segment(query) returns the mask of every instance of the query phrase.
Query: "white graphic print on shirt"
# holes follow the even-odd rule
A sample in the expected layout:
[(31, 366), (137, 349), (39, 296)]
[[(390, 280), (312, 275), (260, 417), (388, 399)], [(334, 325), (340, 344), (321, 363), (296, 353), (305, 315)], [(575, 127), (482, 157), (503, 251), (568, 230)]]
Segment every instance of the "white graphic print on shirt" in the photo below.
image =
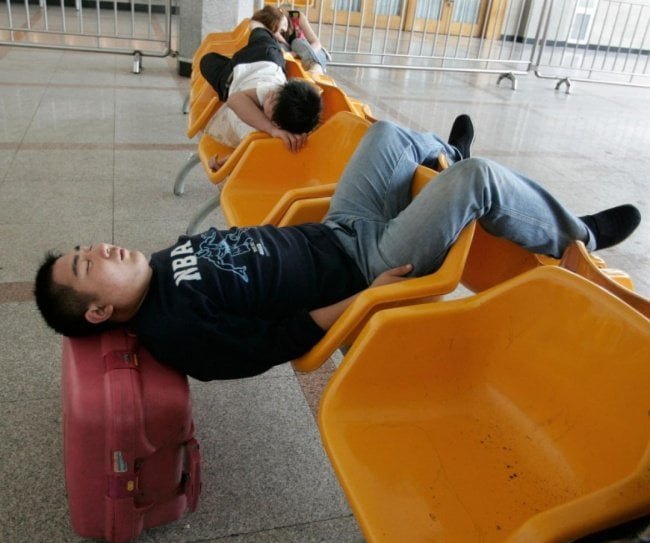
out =
[(264, 246), (261, 242), (257, 242), (247, 233), (248, 228), (230, 230), (221, 241), (216, 242), (216, 230), (211, 230), (201, 235), (202, 240), (197, 253), (197, 257), (207, 260), (220, 270), (227, 271), (234, 273), (247, 283), (249, 281), (246, 265), (236, 265), (236, 257), (252, 252), (257, 253), (261, 256), (267, 256), (268, 254)]

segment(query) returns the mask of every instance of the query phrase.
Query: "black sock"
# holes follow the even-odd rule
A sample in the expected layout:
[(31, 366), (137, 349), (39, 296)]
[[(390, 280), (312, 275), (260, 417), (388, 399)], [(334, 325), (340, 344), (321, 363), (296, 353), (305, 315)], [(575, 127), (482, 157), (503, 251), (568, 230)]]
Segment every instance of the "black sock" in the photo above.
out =
[(586, 215), (579, 218), (587, 227), (593, 235), (596, 243), (596, 250), (610, 247), (619, 243), (628, 237), (639, 226), (641, 219), (641, 215), (638, 209), (629, 203), (599, 212), (593, 215)]

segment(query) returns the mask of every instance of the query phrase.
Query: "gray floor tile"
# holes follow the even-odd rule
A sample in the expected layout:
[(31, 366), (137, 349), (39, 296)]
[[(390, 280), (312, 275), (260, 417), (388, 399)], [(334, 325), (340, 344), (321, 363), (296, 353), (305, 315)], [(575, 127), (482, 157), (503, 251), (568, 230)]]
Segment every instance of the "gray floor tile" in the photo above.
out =
[(0, 494), (0, 540), (13, 543), (56, 542), (80, 541), (71, 531), (68, 517), (63, 475), (60, 399), (2, 402), (3, 416), (0, 422), (0, 450), (3, 460), (0, 464), (0, 478), (3, 488)]
[(46, 251), (54, 249), (64, 252), (69, 250), (77, 244), (89, 244), (98, 240), (110, 240), (113, 236), (113, 229), (109, 215), (83, 224), (66, 221), (66, 218), (48, 223), (0, 224), (0, 254), (2, 258), (0, 265), (0, 282), (27, 281), (33, 280), (36, 269)]
[(14, 149), (6, 149), (0, 150), (0, 187), (5, 179), (8, 171), (16, 153), (18, 146), (17, 142)]
[(0, 329), (0, 345), (4, 346), (0, 353), (0, 402), (16, 402), (29, 400), (59, 397), (61, 358), (61, 338), (47, 328), (41, 319), (33, 302), (0, 304), (0, 322), (4, 323)]
[(137, 219), (157, 219), (164, 217), (174, 220), (183, 220), (187, 222), (179, 234), (184, 231), (190, 219), (206, 200), (213, 197), (219, 190), (208, 180), (201, 165), (197, 165), (186, 178), (185, 193), (181, 196), (177, 196), (172, 192), (177, 173), (189, 155), (191, 151), (165, 151), (147, 150), (145, 151), (116, 151), (115, 182), (115, 220), (119, 222)]
[(235, 534), (224, 537), (202, 541), (201, 543), (363, 543), (364, 539), (353, 516), (339, 518), (261, 531), (243, 534)]
[(85, 88), (51, 87), (44, 94), (24, 139), (25, 142), (107, 143), (113, 143), (115, 129), (114, 88)]

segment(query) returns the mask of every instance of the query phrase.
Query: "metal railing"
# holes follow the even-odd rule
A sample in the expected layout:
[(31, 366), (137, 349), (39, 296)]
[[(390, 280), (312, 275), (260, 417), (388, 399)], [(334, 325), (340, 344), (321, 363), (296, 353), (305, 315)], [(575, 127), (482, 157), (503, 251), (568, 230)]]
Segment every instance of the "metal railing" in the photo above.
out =
[(292, 2), (270, 2), (282, 6), (293, 6), (306, 14), (323, 43), (333, 56), (332, 65), (407, 69), (497, 73), (501, 74), (498, 81), (508, 77), (516, 89), (516, 75), (535, 73), (538, 77), (559, 79), (558, 86), (566, 83), (568, 92), (571, 80), (627, 84), (641, 86), (650, 86), (650, 0), (331, 0), (304, 0)]
[(125, 1), (109, 0), (49, 0), (29, 1), (5, 0), (4, 5), (0, 4), (0, 45), (6, 45), (89, 51), (134, 55), (133, 71), (139, 73), (143, 56), (165, 57), (171, 53), (171, 28), (172, 0)]
[(646, 87), (650, 86), (650, 3), (613, 0), (550, 0), (534, 74), (541, 78), (558, 79), (556, 90), (566, 84), (566, 92), (570, 93), (571, 81), (595, 82)]

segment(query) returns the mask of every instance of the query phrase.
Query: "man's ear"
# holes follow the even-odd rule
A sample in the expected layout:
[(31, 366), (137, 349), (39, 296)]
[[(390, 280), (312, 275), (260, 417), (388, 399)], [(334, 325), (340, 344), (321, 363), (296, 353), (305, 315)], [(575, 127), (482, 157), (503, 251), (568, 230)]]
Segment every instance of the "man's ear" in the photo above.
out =
[(86, 320), (93, 324), (99, 324), (106, 321), (110, 319), (113, 314), (114, 310), (114, 306), (110, 305), (99, 305), (96, 303), (91, 303), (85, 314)]

